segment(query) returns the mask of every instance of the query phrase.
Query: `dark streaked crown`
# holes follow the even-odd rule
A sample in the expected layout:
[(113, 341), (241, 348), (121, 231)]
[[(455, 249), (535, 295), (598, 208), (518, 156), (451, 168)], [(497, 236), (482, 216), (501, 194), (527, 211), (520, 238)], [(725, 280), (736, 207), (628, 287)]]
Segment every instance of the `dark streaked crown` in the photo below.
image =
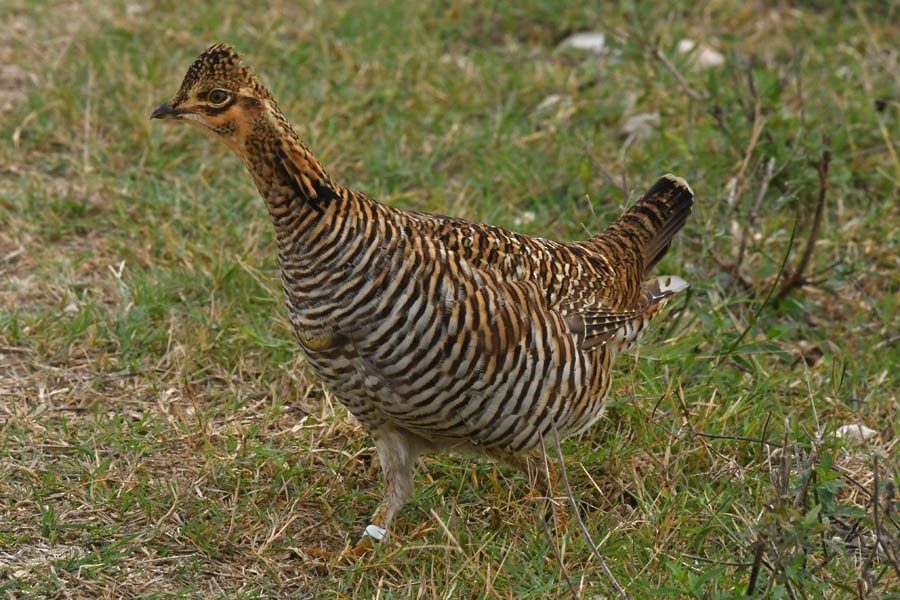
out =
[(249, 68), (241, 65), (239, 56), (231, 46), (226, 44), (216, 44), (210, 47), (191, 64), (185, 76), (179, 91), (172, 99), (171, 105), (176, 106), (184, 101), (189, 97), (190, 91), (198, 85), (211, 88), (216, 87), (230, 89), (236, 91), (249, 88), (256, 96), (261, 98), (272, 99), (271, 93), (257, 78)]

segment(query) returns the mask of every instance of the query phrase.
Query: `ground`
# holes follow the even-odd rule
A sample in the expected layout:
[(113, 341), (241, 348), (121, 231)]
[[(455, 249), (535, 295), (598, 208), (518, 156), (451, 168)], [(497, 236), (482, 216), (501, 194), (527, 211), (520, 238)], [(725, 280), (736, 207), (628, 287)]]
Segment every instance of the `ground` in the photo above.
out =
[[(900, 598), (897, 428), (900, 351), (900, 163), (898, 155), (900, 92), (897, 8), (886, 2), (633, 2), (620, 9), (566, 2), (245, 2), (206, 6), (167, 2), (0, 2), (5, 24), (0, 30), (0, 591), (7, 597), (425, 598), (676, 597)], [(340, 549), (354, 542), (380, 499), (379, 467), (370, 440), (299, 357), (285, 317), (270, 224), (249, 178), (229, 152), (190, 129), (147, 120), (152, 109), (175, 92), (189, 63), (210, 44), (222, 41), (235, 45), (271, 86), (285, 112), (336, 179), (395, 206), (451, 214), (557, 239), (576, 239), (600, 230), (664, 172), (683, 175), (696, 191), (696, 211), (657, 272), (681, 275), (693, 285), (667, 312), (638, 351), (619, 360), (608, 414), (589, 432), (562, 445), (568, 484), (557, 489), (568, 523), (546, 525), (523, 477), (483, 459), (447, 455), (426, 458), (392, 539), (365, 559), (343, 566), (313, 560), (306, 548)]]

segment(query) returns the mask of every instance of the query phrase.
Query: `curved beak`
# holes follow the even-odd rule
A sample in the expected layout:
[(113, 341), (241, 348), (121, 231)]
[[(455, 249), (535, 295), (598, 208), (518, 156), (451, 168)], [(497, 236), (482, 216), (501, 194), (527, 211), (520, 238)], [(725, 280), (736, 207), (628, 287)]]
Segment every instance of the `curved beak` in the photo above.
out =
[(181, 112), (171, 107), (168, 102), (164, 102), (153, 111), (150, 116), (150, 119), (154, 119), (158, 118), (160, 119), (173, 118), (179, 116)]

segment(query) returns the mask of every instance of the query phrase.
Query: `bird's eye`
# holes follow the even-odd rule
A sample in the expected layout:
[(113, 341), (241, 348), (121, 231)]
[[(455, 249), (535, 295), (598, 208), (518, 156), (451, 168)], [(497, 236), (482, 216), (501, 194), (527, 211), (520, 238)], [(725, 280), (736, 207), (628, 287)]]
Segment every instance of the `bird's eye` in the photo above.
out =
[(229, 99), (229, 95), (226, 91), (219, 89), (214, 89), (209, 93), (208, 98), (209, 103), (214, 106), (220, 106), (226, 103)]

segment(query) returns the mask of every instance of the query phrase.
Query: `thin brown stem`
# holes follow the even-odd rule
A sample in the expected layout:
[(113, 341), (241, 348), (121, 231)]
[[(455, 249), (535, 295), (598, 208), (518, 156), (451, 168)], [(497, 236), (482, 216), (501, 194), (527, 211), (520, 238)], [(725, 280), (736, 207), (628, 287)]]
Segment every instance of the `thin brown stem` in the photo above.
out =
[[(553, 553), (560, 568), (560, 572), (574, 598), (578, 599), (580, 596), (569, 575), (558, 547), (553, 538), (549, 530), (547, 523), (547, 518), (540, 518), (542, 529)], [(552, 491), (550, 488), (550, 483), (551, 479), (549, 458), (546, 451), (543, 436), (539, 433), (539, 437), (541, 445), (541, 449), (544, 471), (543, 475), (547, 484), (545, 492), (548, 497), (547, 501), (553, 504)], [(566, 465), (560, 461), (560, 468), (564, 470)], [(535, 476), (540, 478), (540, 473)]]
[[(898, 578), (900, 578), (900, 563), (894, 553), (893, 545), (887, 537), (883, 529), (879, 512), (879, 496), (880, 492), (879, 487), (879, 472), (878, 457), (874, 456), (873, 504), (873, 516), (876, 538), (876, 549), (880, 546), (883, 555), (894, 570)], [(885, 506), (890, 507), (890, 500)]]
[[(782, 299), (795, 289), (804, 285), (807, 281), (804, 274), (811, 260), (816, 242), (819, 236), (828, 187), (828, 176), (831, 157), (831, 151), (826, 149), (822, 154), (817, 166), (819, 181), (819, 191), (817, 205), (809, 235), (803, 252), (797, 266), (789, 271), (780, 289), (774, 298)], [(830, 145), (830, 138), (826, 137), (825, 143)]]
[(554, 425), (553, 430), (553, 437), (557, 456), (560, 466), (560, 475), (579, 527), (601, 568), (621, 598), (626, 599), (628, 598), (627, 594), (615, 577), (609, 568), (596, 546), (585, 524), (581, 517), (577, 502), (569, 484), (566, 471), (564, 458), (559, 440), (559, 436)]
[(752, 544), (754, 558), (746, 593), (745, 595), (749, 596), (754, 593), (760, 570), (763, 561), (762, 559), (765, 547), (765, 543), (761, 540), (758, 540)]
[(775, 158), (770, 158), (766, 165), (765, 170), (756, 199), (750, 208), (740, 237), (738, 256), (735, 267), (736, 272), (740, 271), (752, 233), (752, 229), (756, 222), (763, 199), (768, 190), (770, 183), (772, 179), (775, 162)]
[(677, 68), (662, 52), (659, 48), (654, 48), (651, 55), (658, 60), (673, 76), (685, 92), (692, 98), (696, 100), (704, 100), (708, 97), (705, 92), (699, 92), (693, 89)]
[(804, 471), (802, 477), (801, 484), (795, 495), (792, 505), (795, 509), (806, 506), (809, 487), (815, 472), (815, 465), (818, 459), (821, 442), (821, 439), (818, 434), (813, 441), (812, 447), (804, 465)]

